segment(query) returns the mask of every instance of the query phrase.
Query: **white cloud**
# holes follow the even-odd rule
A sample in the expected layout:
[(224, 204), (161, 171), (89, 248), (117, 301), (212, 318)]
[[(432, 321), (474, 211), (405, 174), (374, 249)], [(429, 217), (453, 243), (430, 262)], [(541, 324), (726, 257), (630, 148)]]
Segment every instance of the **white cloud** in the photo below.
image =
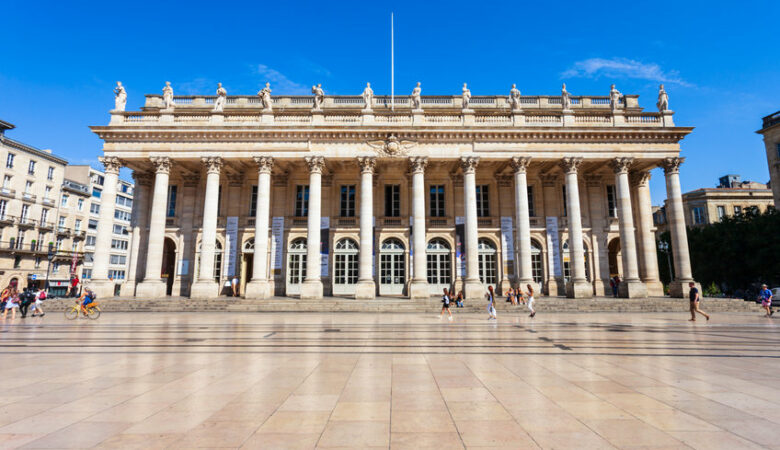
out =
[(643, 63), (639, 61), (623, 58), (614, 58), (610, 59), (596, 58), (590, 58), (588, 59), (576, 62), (568, 69), (561, 74), (561, 78), (572, 78), (577, 77), (594, 78), (594, 79), (602, 77), (613, 78), (629, 78), (650, 80), (660, 82), (677, 84), (683, 86), (691, 86), (693, 85), (683, 80), (675, 70), (665, 71), (657, 64), (653, 63)]
[(263, 77), (261, 81), (261, 85), (264, 85), (265, 81), (270, 82), (274, 94), (286, 95), (303, 95), (311, 93), (311, 88), (291, 80), (288, 77), (276, 70), (271, 68), (264, 64), (259, 64), (252, 67), (255, 73)]

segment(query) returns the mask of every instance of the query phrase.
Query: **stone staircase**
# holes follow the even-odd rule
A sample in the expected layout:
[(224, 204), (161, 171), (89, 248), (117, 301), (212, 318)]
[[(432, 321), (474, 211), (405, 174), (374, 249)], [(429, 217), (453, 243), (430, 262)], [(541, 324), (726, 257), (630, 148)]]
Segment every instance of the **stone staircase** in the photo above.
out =
[[(185, 297), (171, 297), (145, 300), (133, 297), (129, 298), (108, 298), (98, 300), (103, 311), (124, 312), (351, 312), (436, 313), (441, 310), (441, 302), (439, 298), (420, 300), (390, 297), (382, 297), (368, 301), (349, 298), (328, 297), (318, 300), (305, 300), (288, 297), (276, 297), (265, 300), (250, 300), (241, 298), (221, 297), (206, 299), (193, 299)], [(619, 299), (604, 297), (585, 299), (570, 299), (562, 297), (541, 297), (535, 303), (535, 309), (540, 312), (686, 312), (690, 306), (688, 300), (675, 298)], [(705, 298), (702, 302), (701, 308), (708, 312), (760, 312), (760, 305), (739, 299)], [(485, 312), (486, 301), (466, 301), (464, 308), (455, 308), (454, 302), (451, 307), (453, 312)], [(498, 312), (525, 314), (529, 311), (524, 305), (514, 306), (500, 298), (496, 305)], [(52, 299), (45, 302), (43, 307), (53, 310), (63, 310), (76, 300), (70, 299)]]

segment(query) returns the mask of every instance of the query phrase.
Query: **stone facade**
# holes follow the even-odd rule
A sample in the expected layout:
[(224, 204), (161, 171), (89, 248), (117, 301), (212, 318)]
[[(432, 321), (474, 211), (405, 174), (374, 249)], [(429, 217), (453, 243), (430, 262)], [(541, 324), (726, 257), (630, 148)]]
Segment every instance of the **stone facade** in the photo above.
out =
[(764, 139), (768, 167), (770, 174), (770, 181), (775, 206), (780, 204), (780, 110), (763, 118), (763, 124), (762, 129), (757, 132), (763, 135)]
[[(673, 125), (671, 110), (648, 114), (639, 106), (637, 96), (567, 97), (565, 110), (560, 96), (475, 96), (433, 97), (390, 97), (369, 95), (350, 97), (271, 97), (267, 86), (258, 96), (178, 97), (167, 108), (161, 95), (148, 95), (142, 111), (112, 111), (110, 125), (91, 127), (104, 141), (104, 164), (132, 168), (136, 178), (135, 215), (129, 277), (137, 297), (154, 298), (169, 295), (212, 297), (226, 291), (225, 282), (235, 275), (240, 279), (241, 294), (249, 298), (351, 296), (366, 300), (381, 296), (440, 296), (443, 288), (463, 290), (467, 298), (482, 299), (487, 284), (504, 293), (511, 285), (533, 283), (548, 294), (575, 297), (604, 295), (611, 275), (618, 274), (626, 281), (620, 293), (627, 298), (661, 294), (654, 244), (651, 206), (647, 180), (651, 169), (663, 165), (677, 220), (673, 229), (678, 284), (691, 280), (679, 186), (680, 142), (692, 129)], [(102, 282), (93, 271), (94, 284)]]

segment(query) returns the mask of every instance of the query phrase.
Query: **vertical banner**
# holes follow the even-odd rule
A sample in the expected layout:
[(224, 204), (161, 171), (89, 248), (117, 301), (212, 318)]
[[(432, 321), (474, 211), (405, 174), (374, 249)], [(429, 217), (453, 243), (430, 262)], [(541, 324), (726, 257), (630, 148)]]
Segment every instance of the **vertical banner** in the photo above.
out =
[(78, 263), (78, 254), (75, 252), (73, 252), (71, 263), (70, 272), (71, 276), (77, 273), (76, 272), (76, 271)]
[(548, 267), (551, 273), (556, 277), (562, 277), (560, 255), (559, 237), (558, 224), (558, 217), (546, 217), (547, 246), (548, 254)]
[(283, 246), (282, 242), (284, 229), (284, 217), (272, 217), (272, 229), (271, 252), (271, 268), (275, 271), (281, 269), (282, 265)]
[(413, 218), (411, 215), (409, 218), (409, 270), (410, 278), (414, 278), (414, 257), (413, 259), (414, 254), (413, 225)]
[(376, 249), (377, 245), (376, 236), (376, 216), (372, 216), (372, 244), (373, 242), (372, 249), (372, 278), (376, 280)]
[(232, 277), (236, 275), (238, 228), (238, 216), (228, 216), (226, 223), (226, 237), (227, 243), (226, 248), (227, 256), (226, 254), (227, 264), (227, 276)]
[(460, 274), (460, 277), (466, 277), (465, 256), (465, 216), (455, 216), (456, 244), (456, 274)]
[(321, 261), (321, 277), (327, 277), (329, 272), (329, 257), (328, 259), (329, 251), (329, 235), (330, 217), (321, 217), (321, 241), (320, 245)]
[(502, 216), (500, 219), (501, 237), (501, 241), (503, 258), (502, 258), (506, 265), (505, 275), (513, 275), (515, 271), (514, 265), (515, 255), (513, 218), (510, 216)]

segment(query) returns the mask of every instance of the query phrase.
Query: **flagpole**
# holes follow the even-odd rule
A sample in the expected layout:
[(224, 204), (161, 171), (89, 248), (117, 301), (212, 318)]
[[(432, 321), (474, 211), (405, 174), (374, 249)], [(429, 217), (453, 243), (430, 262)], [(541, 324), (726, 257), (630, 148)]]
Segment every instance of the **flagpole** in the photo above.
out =
[(394, 31), (393, 14), (391, 11), (391, 110), (394, 111)]

